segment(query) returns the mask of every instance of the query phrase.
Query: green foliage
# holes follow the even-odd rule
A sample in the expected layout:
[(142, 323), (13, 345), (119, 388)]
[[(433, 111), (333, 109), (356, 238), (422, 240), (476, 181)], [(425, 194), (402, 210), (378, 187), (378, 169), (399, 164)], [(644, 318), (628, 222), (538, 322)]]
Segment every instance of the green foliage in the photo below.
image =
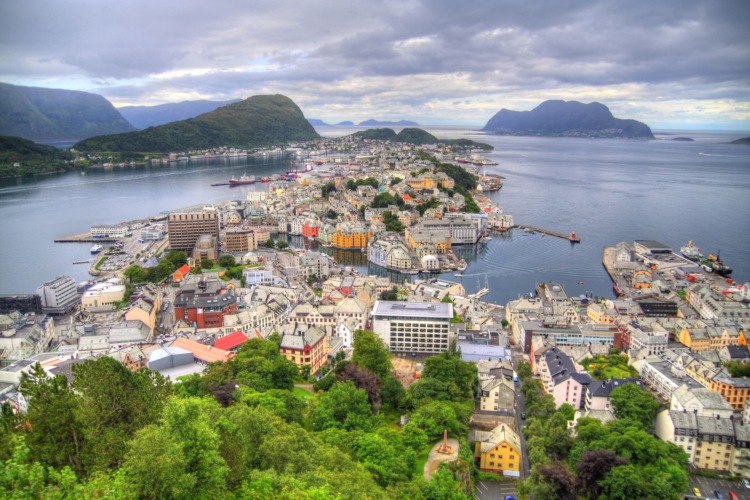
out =
[(280, 95), (252, 96), (243, 101), (221, 107), (211, 112), (189, 119), (149, 128), (141, 131), (99, 136), (84, 140), (75, 145), (76, 149), (83, 151), (124, 151), (147, 152), (181, 151), (193, 149), (204, 149), (221, 146), (246, 147), (268, 146), (293, 141), (311, 140), (319, 137), (297, 106), (287, 97)]
[(368, 398), (367, 393), (363, 390), (357, 389), (352, 381), (336, 383), (326, 392), (319, 395), (317, 400), (313, 402), (313, 406), (310, 413), (312, 428), (317, 431), (334, 427), (348, 430), (357, 429), (368, 431), (372, 430), (376, 424)]
[(558, 408), (558, 412), (568, 421), (573, 421), (575, 417), (575, 410), (572, 405), (568, 403), (564, 403)]
[(593, 358), (586, 358), (581, 361), (582, 365), (589, 374), (596, 380), (604, 380), (612, 378), (638, 378), (638, 373), (633, 367), (628, 365), (628, 357), (617, 352), (612, 351), (606, 356), (602, 355), (598, 355)]
[(520, 381), (525, 382), (526, 380), (531, 378), (533, 374), (531, 366), (529, 362), (524, 361), (520, 361), (517, 366), (517, 375)]
[(750, 376), (750, 363), (744, 363), (736, 361), (730, 361), (723, 364), (728, 368), (731, 376), (734, 377), (746, 377)]
[(383, 214), (383, 221), (386, 226), (386, 231), (399, 232), (403, 232), (404, 228), (401, 222), (389, 211), (385, 211)]
[(336, 187), (334, 182), (329, 182), (321, 186), (321, 190), (322, 198), (327, 199), (329, 196), (331, 192), (333, 192), (337, 191)]
[(221, 267), (227, 268), (231, 268), (235, 266), (236, 265), (236, 261), (234, 256), (230, 254), (225, 254), (220, 257), (218, 263)]
[(405, 203), (402, 198), (395, 196), (387, 192), (383, 192), (376, 195), (371, 203), (371, 208), (386, 208), (390, 206), (396, 205), (400, 207), (403, 207)]
[(407, 127), (400, 131), (393, 140), (395, 142), (399, 142), (413, 144), (435, 144), (441, 141), (431, 134), (419, 128)]
[(288, 248), (288, 246), (289, 246), (287, 242), (282, 240), (278, 240), (276, 243), (276, 248), (280, 249), (281, 250)]
[[(69, 162), (74, 158), (71, 153), (54, 147), (41, 145), (19, 137), (11, 137), (0, 135), (0, 178), (27, 176), (38, 174), (57, 172), (64, 172), (73, 169), (73, 164)], [(20, 167), (14, 167), (17, 162)]]
[(638, 385), (629, 383), (621, 386), (613, 390), (610, 395), (610, 400), (616, 416), (621, 419), (631, 419), (639, 424), (645, 429), (650, 429), (653, 424), (653, 420), (656, 413), (660, 406), (660, 404), (651, 393), (641, 389)]
[(391, 356), (386, 346), (377, 334), (368, 330), (356, 330), (354, 334), (352, 362), (365, 369), (377, 375), (383, 380), (392, 372), (392, 366), (390, 360)]
[(346, 184), (346, 188), (353, 191), (357, 189), (358, 186), (368, 185), (376, 189), (379, 187), (379, 182), (373, 177), (368, 177), (363, 179), (355, 179), (357, 180), (351, 179), (347, 180)]
[(375, 140), (381, 140), (385, 141), (392, 140), (396, 137), (396, 133), (393, 129), (387, 128), (372, 128), (370, 129), (362, 130), (352, 134), (352, 136), (364, 139)]
[(432, 196), (429, 200), (423, 203), (417, 204), (415, 208), (419, 212), (420, 216), (424, 215), (425, 211), (428, 209), (432, 209), (436, 208), (441, 204)]
[(394, 177), (390, 180), (389, 184), (391, 187), (402, 182), (402, 179), (399, 177)]

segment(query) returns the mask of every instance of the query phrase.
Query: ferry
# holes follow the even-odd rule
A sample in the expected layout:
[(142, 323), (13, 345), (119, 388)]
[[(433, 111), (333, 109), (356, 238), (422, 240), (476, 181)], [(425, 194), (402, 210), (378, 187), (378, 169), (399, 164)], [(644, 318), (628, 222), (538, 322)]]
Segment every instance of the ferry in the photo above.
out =
[(96, 254), (100, 253), (103, 249), (104, 248), (103, 246), (99, 244), (96, 244), (91, 247), (90, 252), (92, 254)]

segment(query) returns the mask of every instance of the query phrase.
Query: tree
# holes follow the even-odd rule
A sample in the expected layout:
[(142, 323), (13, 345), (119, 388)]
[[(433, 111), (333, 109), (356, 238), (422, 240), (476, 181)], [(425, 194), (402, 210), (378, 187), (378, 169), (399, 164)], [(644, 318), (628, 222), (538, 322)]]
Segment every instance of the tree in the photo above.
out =
[(644, 480), (637, 467), (630, 465), (622, 465), (624, 466), (614, 467), (605, 478), (600, 483), (602, 493), (601, 497), (611, 500), (629, 500), (635, 498), (646, 498), (649, 492), (648, 487), (648, 481)]
[(598, 498), (601, 493), (601, 488), (598, 483), (606, 478), (611, 469), (628, 463), (627, 459), (617, 456), (612, 450), (591, 450), (583, 453), (577, 463), (576, 466), (577, 475), (585, 492), (587, 493), (589, 498)]
[(386, 346), (377, 334), (371, 331), (365, 330), (357, 330), (354, 334), (352, 361), (360, 367), (365, 369), (379, 376), (381, 380), (391, 373), (392, 369), (390, 358), (391, 356)]
[(387, 407), (396, 410), (400, 409), (405, 396), (406, 392), (401, 382), (392, 376), (389, 376), (385, 378), (380, 394), (383, 404)]
[(282, 240), (278, 240), (276, 243), (276, 247), (281, 250), (285, 249), (289, 246), (287, 242)]
[(573, 421), (575, 417), (575, 410), (572, 405), (568, 403), (564, 403), (558, 408), (558, 412), (568, 421)]
[(268, 241), (267, 239), (265, 245), (270, 248), (273, 248), (275, 244), (274, 239), (269, 237)]
[(652, 394), (642, 389), (636, 384), (629, 383), (612, 390), (610, 398), (616, 416), (620, 419), (629, 418), (637, 422), (645, 429), (651, 429), (654, 417), (660, 405)]
[(230, 254), (223, 254), (219, 259), (219, 264), (221, 267), (228, 268), (234, 267), (236, 265), (236, 261), (234, 256)]
[(523, 382), (527, 379), (531, 379), (533, 374), (532, 369), (530, 363), (524, 361), (520, 361), (517, 366), (517, 374), (520, 380)]
[(143, 283), (147, 281), (147, 273), (146, 269), (136, 265), (132, 265), (127, 268), (123, 273), (124, 276), (129, 279), (131, 283)]
[(172, 250), (167, 252), (164, 256), (163, 260), (165, 260), (169, 262), (177, 268), (178, 268), (187, 263), (187, 254), (183, 252), (179, 251)]
[(562, 462), (556, 461), (552, 461), (548, 464), (535, 466), (532, 471), (531, 480), (532, 485), (530, 492), (533, 498), (542, 500), (544, 499), (575, 500), (578, 498), (577, 491), (577, 481), (576, 477)]
[(323, 430), (333, 427), (343, 428), (349, 430), (354, 429), (371, 430), (374, 423), (371, 408), (365, 391), (356, 388), (352, 381), (334, 383), (330, 390), (319, 395), (312, 408), (310, 415), (313, 429), (317, 431)]
[(206, 258), (204, 258), (200, 260), (200, 265), (202, 269), (211, 269), (215, 264), (213, 260)]
[(382, 385), (381, 379), (373, 373), (363, 368), (359, 368), (356, 364), (348, 362), (340, 363), (336, 369), (338, 382), (352, 381), (358, 389), (364, 390), (367, 394), (373, 413), (377, 413), (380, 408), (382, 402), (380, 393)]

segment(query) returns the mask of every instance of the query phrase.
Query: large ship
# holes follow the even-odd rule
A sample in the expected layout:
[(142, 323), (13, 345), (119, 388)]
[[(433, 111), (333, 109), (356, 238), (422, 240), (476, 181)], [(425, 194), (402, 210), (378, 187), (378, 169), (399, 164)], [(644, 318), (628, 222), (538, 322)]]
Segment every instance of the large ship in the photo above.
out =
[(96, 244), (91, 247), (90, 252), (92, 254), (96, 254), (100, 253), (103, 249), (104, 248), (103, 246), (99, 244)]
[(244, 185), (255, 184), (256, 180), (254, 176), (248, 176), (244, 173), (238, 180), (233, 177), (228, 182), (230, 187)]
[(694, 246), (692, 240), (685, 246), (681, 247), (680, 251), (683, 256), (688, 259), (692, 261), (699, 262), (703, 258), (703, 254), (701, 253), (699, 248)]
[(732, 268), (724, 264), (720, 259), (720, 252), (718, 252), (717, 255), (709, 254), (707, 257), (701, 258), (700, 262), (705, 270), (714, 272), (722, 276), (729, 276), (732, 272)]

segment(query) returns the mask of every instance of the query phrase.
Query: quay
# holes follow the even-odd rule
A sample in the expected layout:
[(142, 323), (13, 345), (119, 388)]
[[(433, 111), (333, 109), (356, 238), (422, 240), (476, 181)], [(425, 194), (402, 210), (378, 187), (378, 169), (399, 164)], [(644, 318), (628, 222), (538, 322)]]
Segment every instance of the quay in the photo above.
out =
[(561, 233), (536, 227), (525, 225), (514, 225), (513, 228), (517, 228), (541, 233), (569, 240), (572, 243), (580, 243), (581, 241), (580, 237), (576, 237), (575, 230), (568, 235)]
[(90, 232), (55, 239), (54, 240), (55, 243), (112, 243), (120, 240), (113, 238), (93, 238)]

